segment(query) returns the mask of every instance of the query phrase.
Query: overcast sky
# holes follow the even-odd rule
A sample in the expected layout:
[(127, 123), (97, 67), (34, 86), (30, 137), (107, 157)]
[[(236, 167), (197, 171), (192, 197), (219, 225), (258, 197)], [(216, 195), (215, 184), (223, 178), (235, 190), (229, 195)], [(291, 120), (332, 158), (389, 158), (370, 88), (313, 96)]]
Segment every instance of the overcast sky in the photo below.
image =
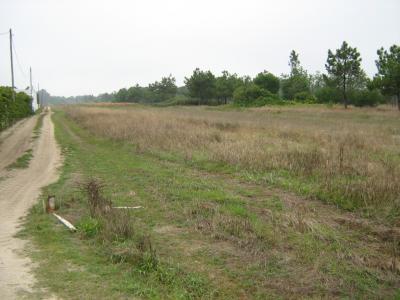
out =
[[(400, 0), (394, 0), (227, 0), (145, 0), (112, 0), (108, 1), (92, 0), (0, 0), (0, 34), (12, 28), (19, 62), (15, 61), (16, 86), (20, 88), (28, 85), (29, 65), (33, 68), (34, 81), (54, 95), (99, 94), (138, 84), (145, 85), (171, 73), (176, 78), (179, 85), (183, 84), (184, 77), (190, 75), (194, 68), (209, 69), (218, 75), (223, 70), (252, 76), (265, 69), (278, 75), (288, 72), (288, 57), (292, 48), (299, 52), (302, 65), (310, 72), (323, 71), (328, 49), (337, 49), (344, 39), (361, 51), (364, 68), (369, 76), (375, 73), (376, 49), (382, 46), (387, 47), (393, 44), (400, 44)], [(0, 35), (0, 85), (11, 85), (8, 36)]]

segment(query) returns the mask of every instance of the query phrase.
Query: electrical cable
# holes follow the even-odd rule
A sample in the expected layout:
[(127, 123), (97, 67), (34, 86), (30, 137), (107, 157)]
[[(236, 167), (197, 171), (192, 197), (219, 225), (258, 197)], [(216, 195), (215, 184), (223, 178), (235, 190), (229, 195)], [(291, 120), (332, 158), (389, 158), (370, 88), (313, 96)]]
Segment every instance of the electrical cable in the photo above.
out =
[[(18, 67), (20, 72), (24, 78), (25, 80), (29, 82), (27, 74), (24, 72), (21, 64), (19, 58), (18, 53), (17, 53), (14, 40), (13, 39), (12, 48), (15, 55)], [(30, 84), (27, 85), (30, 86)]]

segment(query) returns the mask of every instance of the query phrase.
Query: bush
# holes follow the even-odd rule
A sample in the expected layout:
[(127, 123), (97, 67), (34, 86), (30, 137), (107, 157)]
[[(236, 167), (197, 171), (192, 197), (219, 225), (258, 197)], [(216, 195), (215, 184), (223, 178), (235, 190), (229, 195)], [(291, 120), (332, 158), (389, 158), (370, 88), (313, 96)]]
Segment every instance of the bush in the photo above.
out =
[(351, 101), (354, 105), (359, 107), (366, 106), (376, 106), (380, 103), (384, 102), (384, 98), (381, 93), (377, 90), (376, 89), (374, 90), (366, 90), (356, 91), (352, 93), (351, 97)]
[(293, 103), (289, 101), (285, 101), (279, 98), (279, 96), (272, 94), (270, 95), (269, 95), (262, 97), (259, 98), (254, 101), (252, 106), (256, 106), (256, 107), (268, 105), (284, 105)]
[(81, 219), (79, 223), (77, 225), (78, 229), (82, 232), (83, 236), (87, 238), (91, 238), (95, 236), (99, 232), (101, 227), (99, 222), (97, 219), (90, 217), (86, 217), (82, 219)]
[(10, 126), (18, 120), (33, 114), (32, 105), (32, 98), (26, 94), (22, 92), (16, 93), (15, 97), (15, 101), (13, 100), (11, 87), (0, 87), (0, 131)]
[(254, 83), (250, 83), (239, 87), (235, 90), (233, 98), (235, 104), (240, 106), (251, 107), (249, 106), (258, 107), (268, 105), (282, 105), (289, 104), (293, 103), (289, 101), (284, 101), (276, 94), (271, 93), (267, 90), (261, 88)]
[(270, 93), (257, 85), (253, 83), (249, 83), (239, 87), (234, 91), (233, 99), (235, 104), (237, 104), (243, 106), (251, 106), (257, 99), (270, 95)]
[(331, 87), (326, 86), (319, 89), (315, 92), (315, 96), (316, 96), (318, 102), (323, 103), (338, 103), (342, 101), (342, 97), (340, 92), (338, 89)]
[(310, 93), (306, 91), (302, 91), (304, 92), (299, 92), (294, 95), (294, 100), (298, 102), (306, 103), (311, 104), (316, 103), (317, 101), (316, 97), (314, 96)]

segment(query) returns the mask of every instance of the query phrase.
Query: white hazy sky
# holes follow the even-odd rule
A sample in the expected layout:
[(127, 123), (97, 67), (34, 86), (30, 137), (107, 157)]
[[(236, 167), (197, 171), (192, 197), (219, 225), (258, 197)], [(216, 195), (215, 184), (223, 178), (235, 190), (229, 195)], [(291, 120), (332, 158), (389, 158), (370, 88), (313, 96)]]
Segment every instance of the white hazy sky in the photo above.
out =
[[(375, 74), (376, 49), (382, 46), (386, 48), (393, 44), (400, 44), (400, 0), (213, 0), (194, 1), (190, 0), (111, 0), (107, 1), (95, 0), (0, 0), (0, 33), (13, 29), (16, 50), (23, 73), (15, 60), (16, 86), (21, 87), (28, 86), (29, 65), (33, 68), (34, 81), (54, 95), (94, 94), (111, 91), (137, 83), (145, 85), (171, 73), (175, 76), (179, 85), (183, 84), (184, 77), (190, 75), (194, 68), (209, 69), (217, 74), (224, 70), (252, 76), (265, 69), (278, 75), (288, 72), (288, 56), (291, 49), (298, 51), (303, 65), (309, 72), (323, 71), (328, 49), (337, 49), (343, 40), (358, 48), (363, 58), (363, 66), (369, 76)], [(7, 35), (0, 35), (0, 85), (10, 85), (9, 45)]]

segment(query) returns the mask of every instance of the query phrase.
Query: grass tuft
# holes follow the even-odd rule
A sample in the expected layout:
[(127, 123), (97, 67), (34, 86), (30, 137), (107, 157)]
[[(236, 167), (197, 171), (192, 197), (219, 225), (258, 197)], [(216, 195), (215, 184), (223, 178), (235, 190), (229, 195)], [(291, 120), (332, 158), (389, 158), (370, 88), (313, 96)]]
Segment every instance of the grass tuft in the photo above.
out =
[(33, 157), (32, 149), (29, 149), (25, 151), (25, 152), (22, 156), (18, 157), (17, 160), (6, 167), (8, 170), (17, 169), (21, 169), (28, 168), (30, 162)]

